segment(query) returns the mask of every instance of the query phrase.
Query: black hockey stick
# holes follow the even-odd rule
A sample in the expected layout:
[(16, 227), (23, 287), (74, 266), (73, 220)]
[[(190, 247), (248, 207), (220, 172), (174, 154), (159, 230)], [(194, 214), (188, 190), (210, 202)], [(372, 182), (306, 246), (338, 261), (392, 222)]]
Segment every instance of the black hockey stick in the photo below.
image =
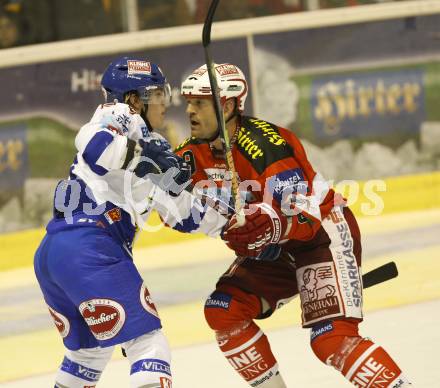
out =
[(398, 270), (395, 262), (389, 262), (372, 270), (363, 275), (362, 279), (363, 281), (363, 288), (367, 288), (389, 280), (394, 278), (398, 276)]
[(244, 222), (240, 211), (243, 207), (243, 204), (239, 194), (239, 186), (238, 179), (232, 154), (232, 148), (228, 132), (226, 126), (220, 99), (219, 88), (217, 83), (216, 72), (212, 58), (210, 47), (211, 39), (211, 29), (215, 12), (220, 0), (212, 0), (204, 23), (202, 37), (202, 41), (204, 49), (205, 59), (207, 67), (217, 120), (220, 130), (220, 136), (224, 142), (225, 150), (225, 156), (227, 167), (231, 174), (231, 183), (232, 195), (234, 202), (234, 206), (237, 216), (237, 220), (239, 224)]

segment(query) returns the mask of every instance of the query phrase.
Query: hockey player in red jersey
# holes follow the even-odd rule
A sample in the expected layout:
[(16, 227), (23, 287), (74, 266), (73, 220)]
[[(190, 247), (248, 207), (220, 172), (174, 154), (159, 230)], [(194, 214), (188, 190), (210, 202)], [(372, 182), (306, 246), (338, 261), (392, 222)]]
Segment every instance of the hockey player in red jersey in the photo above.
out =
[[(240, 183), (240, 190), (248, 203), (264, 201), (284, 214), (288, 226), (279, 243), (270, 245), (256, 258), (238, 257), (218, 281), (215, 289), (205, 303), (205, 315), (208, 325), (214, 330), (219, 347), (234, 369), (252, 386), (277, 388), (286, 387), (266, 336), (254, 320), (268, 318), (274, 311), (296, 296), (300, 295), (303, 327), (311, 329), (311, 346), (316, 356), (324, 363), (335, 368), (356, 387), (407, 387), (412, 386), (398, 366), (383, 348), (359, 334), (358, 326), (362, 319), (361, 238), (355, 217), (328, 185), (322, 176), (314, 170), (300, 141), (291, 131), (260, 119), (242, 115), (249, 87), (244, 75), (236, 65), (219, 63), (215, 68), (226, 125), (232, 145), (232, 153)], [(182, 95), (186, 98), (192, 136), (177, 148), (176, 152), (191, 166), (194, 189), (210, 201), (216, 200), (220, 209), (228, 205), (224, 188), (228, 173), (216, 118), (206, 66), (202, 66), (187, 77), (182, 84)], [(246, 243), (246, 231), (237, 237), (237, 243)]]

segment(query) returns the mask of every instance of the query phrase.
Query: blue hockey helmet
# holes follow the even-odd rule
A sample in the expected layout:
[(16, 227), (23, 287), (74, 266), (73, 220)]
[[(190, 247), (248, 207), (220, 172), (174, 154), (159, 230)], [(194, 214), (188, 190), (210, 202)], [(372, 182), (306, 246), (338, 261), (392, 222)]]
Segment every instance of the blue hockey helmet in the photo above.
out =
[(112, 102), (115, 100), (122, 103), (126, 102), (127, 93), (132, 92), (137, 92), (140, 97), (147, 105), (150, 101), (151, 92), (158, 89), (163, 90), (166, 104), (170, 102), (171, 94), (170, 86), (158, 65), (144, 60), (126, 57), (122, 57), (117, 59), (110, 64), (105, 71), (101, 80), (101, 84), (106, 102)]

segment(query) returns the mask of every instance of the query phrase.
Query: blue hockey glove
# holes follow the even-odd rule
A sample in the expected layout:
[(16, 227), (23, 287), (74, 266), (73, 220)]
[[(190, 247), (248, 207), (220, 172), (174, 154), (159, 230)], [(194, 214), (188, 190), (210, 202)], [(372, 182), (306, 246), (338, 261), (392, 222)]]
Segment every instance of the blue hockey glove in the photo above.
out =
[(171, 152), (169, 143), (158, 139), (150, 139), (146, 142), (140, 139), (140, 144), (142, 147), (141, 160), (134, 170), (136, 176), (143, 178), (150, 173), (156, 173), (165, 172), (172, 167), (179, 168), (179, 157)]
[(142, 159), (136, 167), (134, 171), (137, 176), (143, 178), (150, 174), (149, 178), (156, 184), (171, 195), (175, 196), (179, 194), (184, 188), (190, 184), (191, 170), (189, 165), (183, 161), (184, 160), (172, 152), (169, 143), (161, 139), (149, 139), (148, 143), (142, 140), (139, 142), (143, 148), (141, 155)]

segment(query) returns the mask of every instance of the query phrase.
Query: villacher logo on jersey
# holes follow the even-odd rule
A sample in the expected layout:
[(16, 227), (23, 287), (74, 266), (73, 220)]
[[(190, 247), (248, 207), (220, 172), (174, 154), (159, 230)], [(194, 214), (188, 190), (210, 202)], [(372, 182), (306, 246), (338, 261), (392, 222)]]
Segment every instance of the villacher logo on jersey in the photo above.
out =
[(145, 285), (146, 284), (142, 284), (140, 291), (140, 297), (141, 303), (145, 310), (154, 316), (158, 318), (159, 318), (158, 312), (149, 292), (149, 291)]
[(59, 332), (62, 337), (63, 338), (67, 337), (70, 331), (70, 324), (67, 318), (50, 307), (48, 306), (49, 311)]
[(80, 313), (81, 313), (93, 334), (98, 340), (104, 340), (112, 338), (120, 331), (125, 321), (125, 309), (118, 303), (109, 299), (94, 299), (82, 302), (79, 306)]

